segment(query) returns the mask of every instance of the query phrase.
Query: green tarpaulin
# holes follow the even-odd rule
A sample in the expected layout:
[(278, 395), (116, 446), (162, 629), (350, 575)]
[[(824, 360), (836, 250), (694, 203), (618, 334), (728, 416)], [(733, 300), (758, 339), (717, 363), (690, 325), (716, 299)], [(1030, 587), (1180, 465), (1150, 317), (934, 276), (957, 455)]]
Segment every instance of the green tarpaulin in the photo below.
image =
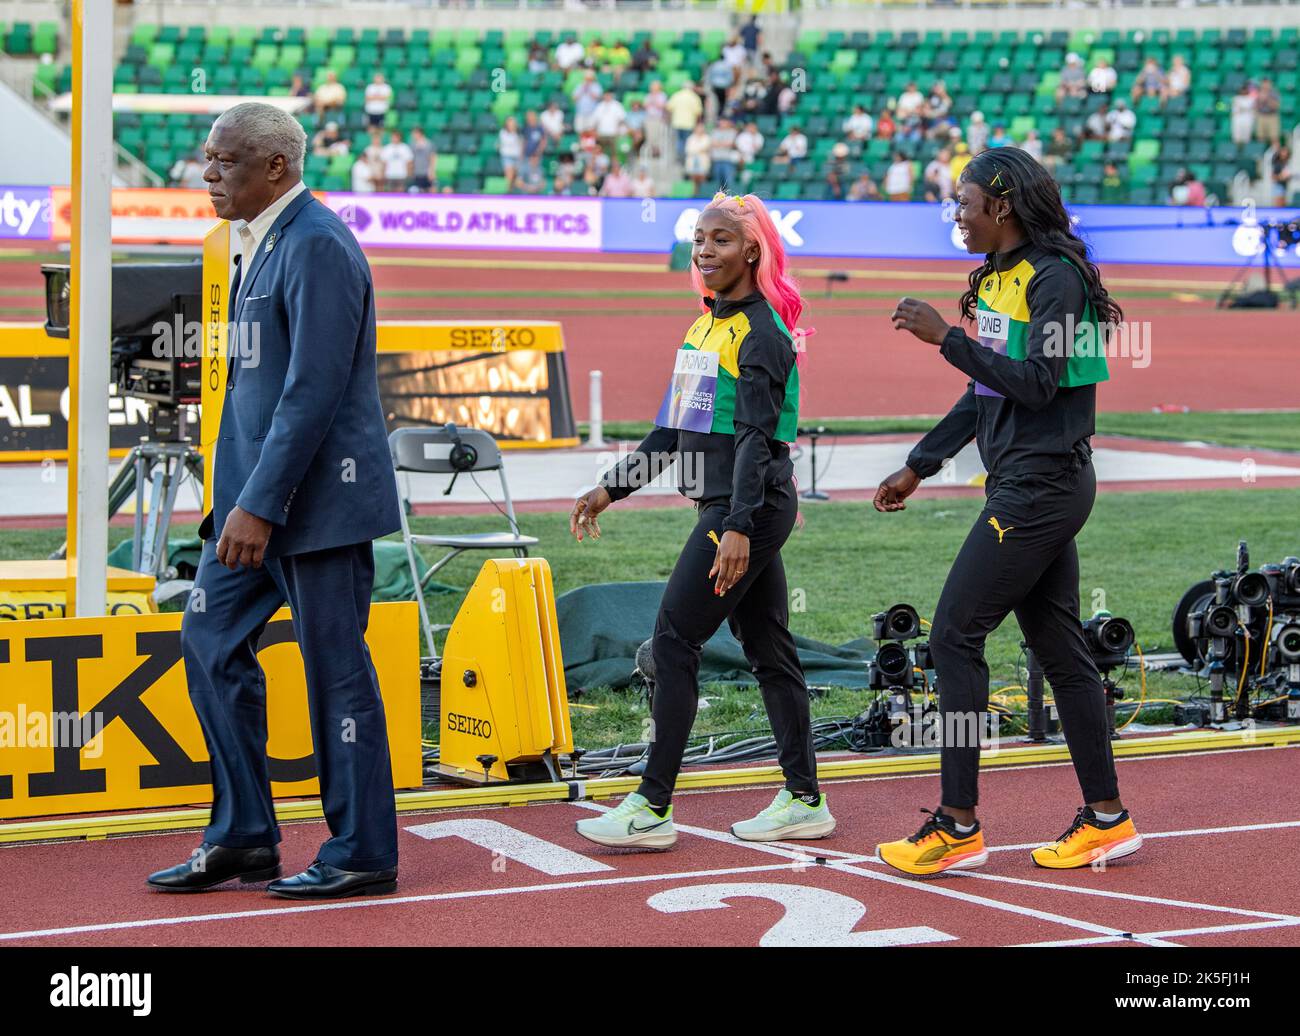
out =
[[(577, 689), (604, 686), (619, 688), (629, 686), (637, 647), (651, 635), (665, 584), (659, 581), (603, 584), (575, 589), (560, 596), (556, 601), (567, 687), (572, 694)], [(837, 647), (796, 635), (796, 646), (809, 684), (866, 688), (868, 680), (867, 662), (875, 652), (871, 641), (862, 638)], [(700, 681), (756, 683), (741, 648), (725, 624), (705, 646), (701, 660)]]

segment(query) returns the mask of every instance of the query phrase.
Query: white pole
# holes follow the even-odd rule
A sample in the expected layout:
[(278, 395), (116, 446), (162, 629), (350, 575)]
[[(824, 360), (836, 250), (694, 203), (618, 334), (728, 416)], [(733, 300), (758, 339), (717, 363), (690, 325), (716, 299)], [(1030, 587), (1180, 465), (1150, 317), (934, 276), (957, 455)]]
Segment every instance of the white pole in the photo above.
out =
[(602, 371), (593, 369), (590, 373), (589, 406), (589, 434), (588, 445), (592, 447), (601, 448), (605, 447), (606, 443), (603, 436)]
[(114, 5), (100, 0), (77, 0), (72, 16), (80, 22), (73, 59), (80, 64), (79, 88), (73, 102), (80, 107), (78, 132), (74, 144), (73, 193), (77, 209), (72, 290), (76, 293), (79, 318), (71, 333), (76, 336), (78, 367), (68, 375), (77, 379), (76, 408), (76, 454), (68, 459), (76, 467), (75, 538), (76, 615), (95, 616), (106, 614), (109, 450), (109, 406), (111, 302), (111, 185), (113, 168), (112, 59)]

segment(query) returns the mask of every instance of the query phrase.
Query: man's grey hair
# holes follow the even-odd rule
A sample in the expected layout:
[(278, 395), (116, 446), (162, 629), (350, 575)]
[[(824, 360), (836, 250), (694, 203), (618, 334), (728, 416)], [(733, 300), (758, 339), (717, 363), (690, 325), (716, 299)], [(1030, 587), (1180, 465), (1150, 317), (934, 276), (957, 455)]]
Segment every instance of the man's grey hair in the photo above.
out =
[(300, 176), (303, 171), (307, 140), (306, 132), (294, 116), (278, 107), (260, 102), (243, 102), (233, 106), (221, 114), (214, 125), (233, 132), (256, 156), (268, 158), (279, 153), (284, 156), (290, 173)]

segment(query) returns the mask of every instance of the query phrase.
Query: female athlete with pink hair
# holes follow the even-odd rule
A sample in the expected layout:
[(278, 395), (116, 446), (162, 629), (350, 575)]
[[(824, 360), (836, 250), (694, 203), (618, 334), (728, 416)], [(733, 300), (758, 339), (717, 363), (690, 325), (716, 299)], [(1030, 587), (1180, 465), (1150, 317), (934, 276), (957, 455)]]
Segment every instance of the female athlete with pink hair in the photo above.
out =
[(818, 786), (807, 687), (788, 626), (787, 584), (780, 552), (796, 521), (797, 501), (788, 444), (795, 440), (800, 387), (795, 343), (804, 335), (797, 327), (804, 303), (789, 273), (779, 231), (758, 197), (718, 194), (702, 212), (696, 224), (690, 276), (703, 310), (687, 331), (653, 429), (643, 442), (574, 503), (569, 527), (576, 538), (599, 538), (598, 514), (677, 463), (679, 491), (696, 502), (697, 518), (664, 592), (652, 641), (655, 683), (649, 753), (639, 789), (608, 814), (576, 823), (579, 834), (597, 843), (623, 847), (667, 848), (675, 843), (671, 797), (698, 705), (698, 672), (701, 648), (726, 620), (757, 676), (787, 783), (770, 806), (755, 818), (732, 825), (735, 836), (754, 841), (826, 837), (836, 826)]

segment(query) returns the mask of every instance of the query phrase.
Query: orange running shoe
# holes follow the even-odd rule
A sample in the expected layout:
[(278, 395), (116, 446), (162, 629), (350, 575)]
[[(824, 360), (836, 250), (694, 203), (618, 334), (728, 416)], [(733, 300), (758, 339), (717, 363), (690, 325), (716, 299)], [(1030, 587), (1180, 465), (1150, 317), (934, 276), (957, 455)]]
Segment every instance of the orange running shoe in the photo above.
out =
[(1136, 852), (1142, 845), (1142, 837), (1136, 830), (1128, 811), (1124, 810), (1115, 820), (1108, 822), (1100, 821), (1091, 807), (1084, 806), (1078, 810), (1071, 826), (1058, 840), (1033, 850), (1031, 856), (1035, 864), (1043, 868), (1064, 869), (1079, 868), (1118, 859)]
[(877, 856), (881, 861), (906, 874), (917, 876), (933, 875), (949, 869), (974, 869), (984, 864), (988, 857), (981, 830), (977, 821), (973, 831), (965, 834), (958, 833), (954, 819), (940, 810), (921, 810), (931, 816), (915, 834), (905, 839), (877, 845)]

